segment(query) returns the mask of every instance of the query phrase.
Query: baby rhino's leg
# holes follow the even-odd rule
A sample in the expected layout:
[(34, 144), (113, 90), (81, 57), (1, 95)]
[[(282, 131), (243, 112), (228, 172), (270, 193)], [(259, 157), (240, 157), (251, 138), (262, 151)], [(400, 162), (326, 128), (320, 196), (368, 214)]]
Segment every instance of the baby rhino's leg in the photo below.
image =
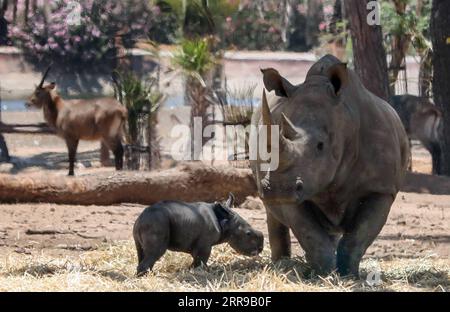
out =
[(137, 276), (141, 276), (145, 275), (148, 271), (153, 269), (154, 264), (162, 257), (168, 248), (169, 240), (169, 236), (166, 230), (164, 233), (154, 231), (150, 231), (150, 233), (146, 233), (142, 238), (142, 242), (143, 258), (140, 262), (137, 268)]
[(202, 265), (206, 266), (211, 253), (212, 246), (208, 245), (203, 245), (205, 246), (199, 246), (194, 249), (192, 253), (193, 260), (192, 267), (196, 268)]

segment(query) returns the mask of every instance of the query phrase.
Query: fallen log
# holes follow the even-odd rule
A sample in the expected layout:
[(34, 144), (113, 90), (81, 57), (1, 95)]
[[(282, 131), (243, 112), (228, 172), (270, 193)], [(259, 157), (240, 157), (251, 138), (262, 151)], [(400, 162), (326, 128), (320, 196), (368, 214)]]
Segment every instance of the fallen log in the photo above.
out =
[[(248, 196), (257, 196), (257, 191), (250, 169), (238, 169), (227, 166), (213, 167), (198, 163), (189, 163), (168, 170), (151, 172), (116, 172), (91, 174), (73, 178), (48, 173), (11, 175), (5, 174), (0, 174), (0, 203), (50, 203), (72, 205), (110, 205), (124, 203), (128, 203), (148, 205), (163, 200), (177, 200), (190, 202), (201, 201), (211, 202), (226, 198), (229, 192), (233, 192), (241, 204)], [(450, 178), (412, 173), (408, 173), (402, 192), (426, 193), (439, 195), (444, 194), (450, 194)]]
[(131, 203), (147, 205), (163, 200), (177, 200), (190, 202), (201, 201), (211, 202), (226, 198), (229, 192), (233, 192), (239, 201), (244, 201), (247, 196), (256, 194), (256, 188), (250, 169), (236, 169), (228, 166), (216, 167), (207, 166), (200, 163), (189, 163), (168, 170), (151, 172), (116, 172), (91, 174), (73, 178), (45, 173), (27, 175), (23, 174), (17, 175), (10, 175), (0, 174), (0, 202), (4, 203), (35, 202), (75, 205), (109, 205), (123, 203)]
[(54, 135), (56, 134), (55, 130), (51, 128), (44, 123), (36, 124), (8, 124), (0, 123), (0, 133), (9, 134), (43, 134)]

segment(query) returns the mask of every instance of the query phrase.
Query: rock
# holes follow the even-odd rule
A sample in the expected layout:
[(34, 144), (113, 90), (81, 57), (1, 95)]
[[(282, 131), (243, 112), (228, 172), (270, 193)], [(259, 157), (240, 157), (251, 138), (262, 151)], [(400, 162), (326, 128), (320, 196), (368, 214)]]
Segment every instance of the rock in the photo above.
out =
[(262, 200), (258, 197), (248, 196), (244, 202), (244, 203), (239, 207), (243, 209), (254, 210), (263, 210), (264, 208), (264, 206)]

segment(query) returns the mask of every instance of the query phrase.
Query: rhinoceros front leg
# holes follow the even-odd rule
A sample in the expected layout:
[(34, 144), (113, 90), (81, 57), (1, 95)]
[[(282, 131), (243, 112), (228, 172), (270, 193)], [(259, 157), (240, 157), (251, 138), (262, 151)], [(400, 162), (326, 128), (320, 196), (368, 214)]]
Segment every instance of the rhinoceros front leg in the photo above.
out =
[(359, 278), (359, 268), (360, 262), (367, 249), (372, 243), (378, 235), (386, 222), (389, 213), (394, 200), (392, 195), (374, 194), (364, 199), (358, 209), (357, 213), (349, 226), (346, 226), (345, 233), (339, 243), (337, 251), (337, 263), (339, 275), (352, 275)]
[(334, 235), (330, 235), (324, 228), (319, 221), (317, 215), (314, 210), (319, 209), (312, 204), (305, 203), (291, 212), (294, 212), (289, 218), (291, 221), (291, 228), (295, 236), (298, 240), (305, 253), (305, 257), (307, 261), (312, 267), (316, 273), (323, 275), (331, 274), (336, 268), (336, 238)]
[(267, 219), (269, 239), (270, 247), (271, 247), (272, 261), (277, 261), (283, 258), (291, 258), (291, 240), (290, 235), (289, 228), (280, 222), (267, 210)]

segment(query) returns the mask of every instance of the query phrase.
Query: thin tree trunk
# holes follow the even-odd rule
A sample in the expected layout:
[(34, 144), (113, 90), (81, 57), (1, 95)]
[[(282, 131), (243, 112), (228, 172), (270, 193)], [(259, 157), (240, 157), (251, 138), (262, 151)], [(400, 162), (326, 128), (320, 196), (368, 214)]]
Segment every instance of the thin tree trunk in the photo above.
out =
[(432, 4), (431, 23), (430, 27), (433, 46), (433, 94), (435, 103), (442, 109), (444, 122), (444, 133), (442, 143), (443, 158), (441, 172), (445, 175), (450, 176), (450, 90), (449, 86), (450, 76), (450, 1), (446, 0), (433, 0)]
[(8, 9), (8, 0), (3, 0), (2, 4), (0, 8), (0, 45), (3, 45), (8, 43), (8, 23), (5, 18), (5, 16), (4, 16)]
[(367, 22), (367, 17), (369, 12), (366, 7), (369, 0), (345, 0), (346, 14), (349, 20), (353, 47), (354, 60), (355, 70), (362, 80), (363, 83), (371, 92), (385, 100), (388, 101), (390, 97), (389, 81), (388, 79), (386, 53), (383, 46), (383, 40), (381, 26), (376, 25), (370, 26)]
[(28, 20), (30, 5), (30, 0), (25, 0), (24, 18), (24, 24), (27, 25), (28, 25)]
[(0, 132), (0, 162), (8, 162), (10, 161), (10, 157), (7, 145), (3, 135)]
[(16, 24), (17, 20), (17, 8), (18, 0), (12, 0), (13, 2), (13, 24)]
[[(405, 61), (405, 56), (408, 49), (410, 45), (411, 40), (411, 36), (406, 34), (393, 34), (392, 44), (391, 59), (389, 66), (390, 72), (390, 77), (389, 77), (391, 92), (393, 95), (395, 92), (395, 86), (400, 70), (403, 66), (406, 66)], [(407, 3), (401, 0), (393, 0), (396, 10), (397, 15), (404, 15), (406, 10), (406, 5)]]
[(200, 160), (201, 156), (202, 148), (206, 142), (206, 141), (203, 137), (204, 128), (208, 125), (209, 120), (207, 115), (210, 104), (207, 98), (207, 87), (203, 86), (196, 77), (188, 77), (186, 84), (186, 95), (191, 108), (191, 116), (190, 120), (191, 134), (191, 139), (190, 143), (192, 160)]
[(432, 63), (433, 57), (434, 56), (430, 48), (421, 58), (421, 60), (419, 72), (419, 95), (422, 97), (430, 97), (431, 95), (432, 87), (432, 83), (433, 67)]
[(290, 44), (289, 39), (289, 32), (291, 25), (291, 24), (293, 17), (294, 8), (293, 8), (295, 0), (283, 0), (281, 4), (281, 8), (280, 11), (282, 12), (281, 23), (282, 26), (281, 31), (281, 35), (283, 42), (285, 45), (285, 47), (289, 47)]
[(307, 21), (306, 25), (305, 34), (306, 45), (309, 49), (316, 45), (318, 41), (319, 31), (319, 24), (324, 20), (322, 3), (316, 0), (307, 0)]

